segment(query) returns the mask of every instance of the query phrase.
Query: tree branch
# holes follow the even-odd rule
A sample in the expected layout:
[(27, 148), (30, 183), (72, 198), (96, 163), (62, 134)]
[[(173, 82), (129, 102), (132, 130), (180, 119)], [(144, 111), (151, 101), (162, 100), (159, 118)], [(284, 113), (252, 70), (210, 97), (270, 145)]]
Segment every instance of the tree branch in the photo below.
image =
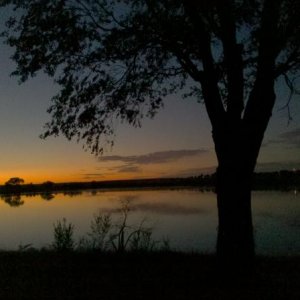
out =
[(258, 59), (256, 73), (256, 78), (252, 92), (251, 91), (244, 115), (244, 121), (250, 126), (251, 123), (253, 127), (262, 126), (265, 129), (271, 116), (275, 100), (274, 84), (275, 60), (279, 53), (277, 29), (280, 13), (281, 0), (266, 0), (262, 12), (261, 24), (259, 36)]
[(211, 50), (211, 38), (207, 31), (199, 13), (198, 4), (191, 0), (184, 0), (184, 8), (186, 12), (194, 26), (196, 32), (198, 33), (201, 44), (201, 55), (203, 66), (203, 71), (198, 81), (201, 85), (205, 104), (212, 126), (215, 129), (222, 125), (225, 118), (225, 111), (220, 94), (218, 84), (217, 75), (214, 66), (214, 62)]
[(291, 79), (285, 74), (283, 74), (284, 78), (286, 84), (289, 89), (289, 94), (287, 100), (285, 104), (281, 109), (282, 110), (286, 109), (287, 110), (288, 120), (288, 125), (292, 119), (290, 108), (290, 104), (292, 99), (295, 94), (298, 95), (300, 95), (300, 90), (297, 90), (295, 86), (295, 81), (300, 78), (299, 77), (295, 77), (292, 79)]
[[(77, 10), (82, 11), (86, 14), (86, 16), (90, 18), (91, 22), (93, 23), (95, 27), (105, 32), (110, 32), (111, 30), (110, 28), (106, 28), (100, 25), (96, 20), (92, 14), (91, 9), (84, 4), (81, 0), (77, 0), (77, 4), (78, 3), (80, 7), (78, 7)], [(74, 7), (75, 8), (76, 10), (76, 7)]]
[(277, 65), (274, 72), (274, 79), (275, 79), (281, 75), (283, 75), (287, 73), (287, 72), (295, 67), (300, 64), (300, 56), (299, 49), (295, 49), (289, 56), (285, 62)]

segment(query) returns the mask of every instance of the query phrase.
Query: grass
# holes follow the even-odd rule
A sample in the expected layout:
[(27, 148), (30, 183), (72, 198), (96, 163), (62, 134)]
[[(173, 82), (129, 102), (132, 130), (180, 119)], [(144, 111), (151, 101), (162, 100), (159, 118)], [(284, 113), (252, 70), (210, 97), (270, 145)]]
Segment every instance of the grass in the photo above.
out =
[(173, 299), (273, 299), (300, 299), (300, 257), (286, 258), (271, 258), (261, 257), (257, 258), (256, 269), (252, 277), (232, 280), (228, 278), (224, 278), (217, 272), (215, 256), (211, 255), (192, 254), (171, 252), (125, 253), (121, 254), (115, 253), (78, 252), (78, 251), (60, 253), (55, 251), (44, 250), (36, 251), (31, 250), (22, 252), (0, 252), (0, 299)]

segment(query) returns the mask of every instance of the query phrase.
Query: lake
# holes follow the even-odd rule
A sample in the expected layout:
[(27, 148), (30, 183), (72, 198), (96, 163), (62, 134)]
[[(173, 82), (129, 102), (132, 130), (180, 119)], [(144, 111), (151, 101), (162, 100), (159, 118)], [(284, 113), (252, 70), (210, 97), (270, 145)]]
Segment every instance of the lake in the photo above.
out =
[[(215, 249), (218, 222), (217, 221), (216, 195), (212, 192), (205, 192), (195, 189), (137, 189), (135, 190), (91, 190), (76, 192), (8, 197), (2, 195), (0, 203), (0, 248), (5, 250), (16, 249), (21, 245), (29, 244), (37, 248), (50, 245), (53, 240), (53, 225), (56, 221), (65, 218), (75, 226), (75, 234), (76, 240), (90, 232), (90, 223), (93, 217), (97, 212), (110, 213), (114, 222), (118, 222), (121, 217), (120, 210), (122, 201), (128, 201), (130, 209), (128, 224), (134, 226), (139, 225), (144, 219), (144, 226), (153, 228), (153, 238), (157, 240), (168, 239), (172, 248), (188, 251), (198, 251), (206, 253), (213, 253)], [(269, 255), (291, 255), (300, 254), (300, 195), (295, 191), (284, 192), (274, 191), (254, 191), (252, 200), (254, 228), (257, 253)]]

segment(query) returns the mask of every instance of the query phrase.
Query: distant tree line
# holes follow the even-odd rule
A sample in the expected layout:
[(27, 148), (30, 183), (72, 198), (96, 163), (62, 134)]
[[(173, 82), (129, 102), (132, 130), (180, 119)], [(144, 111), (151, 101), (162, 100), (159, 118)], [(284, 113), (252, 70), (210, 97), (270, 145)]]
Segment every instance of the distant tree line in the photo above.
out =
[[(300, 170), (291, 171), (285, 170), (269, 172), (258, 172), (253, 174), (253, 190), (292, 190), (300, 188)], [(214, 186), (216, 178), (216, 173), (209, 175), (202, 175), (191, 178), (195, 181), (201, 186)]]
[(285, 170), (280, 170), (282, 171), (272, 172), (265, 172), (255, 173), (254, 176), (254, 189), (259, 190), (269, 189), (274, 190), (288, 190), (299, 189), (300, 187), (300, 170), (291, 171)]
[[(66, 192), (71, 195), (80, 193), (80, 190), (95, 189), (104, 189), (139, 188), (149, 188), (180, 187), (193, 187), (205, 190), (210, 190), (214, 189), (216, 178), (216, 173), (211, 174), (203, 174), (196, 176), (185, 178), (158, 178), (148, 179), (126, 180), (102, 181), (81, 182), (59, 183), (55, 183), (48, 181), (41, 184), (20, 184), (25, 181), (18, 181), (18, 184), (7, 184), (0, 186), (0, 194), (16, 194), (20, 193), (25, 194), (35, 194), (37, 193), (47, 195), (46, 200), (50, 200), (54, 197), (50, 196), (52, 192)], [(253, 189), (258, 190), (289, 190), (300, 189), (300, 170), (291, 171), (281, 170), (282, 171), (270, 172), (266, 172), (254, 173)]]

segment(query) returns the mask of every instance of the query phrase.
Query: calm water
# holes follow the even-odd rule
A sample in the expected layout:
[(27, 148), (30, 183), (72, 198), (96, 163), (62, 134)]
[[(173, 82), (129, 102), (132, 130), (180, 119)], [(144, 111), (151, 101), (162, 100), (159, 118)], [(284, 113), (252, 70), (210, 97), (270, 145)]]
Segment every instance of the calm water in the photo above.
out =
[[(114, 221), (118, 221), (120, 217), (119, 209), (123, 200), (129, 200), (131, 209), (129, 216), (129, 223), (138, 225), (146, 217), (146, 225), (153, 228), (154, 239), (169, 238), (172, 247), (183, 250), (194, 250), (204, 252), (214, 252), (217, 232), (217, 220), (216, 197), (212, 192), (205, 192), (189, 189), (180, 189), (176, 190), (134, 190), (112, 191), (84, 191), (80, 193), (69, 194), (59, 193), (53, 198), (49, 195), (23, 196), (19, 199), (2, 197), (0, 203), (0, 249), (17, 249), (19, 245), (31, 244), (35, 247), (47, 246), (52, 242), (53, 224), (64, 217), (75, 225), (76, 238), (83, 236), (89, 231), (90, 222), (94, 214), (99, 211), (111, 213)], [(261, 254), (278, 255), (287, 255), (300, 254), (300, 196), (293, 192), (253, 192), (253, 206), (256, 246), (257, 252)]]

